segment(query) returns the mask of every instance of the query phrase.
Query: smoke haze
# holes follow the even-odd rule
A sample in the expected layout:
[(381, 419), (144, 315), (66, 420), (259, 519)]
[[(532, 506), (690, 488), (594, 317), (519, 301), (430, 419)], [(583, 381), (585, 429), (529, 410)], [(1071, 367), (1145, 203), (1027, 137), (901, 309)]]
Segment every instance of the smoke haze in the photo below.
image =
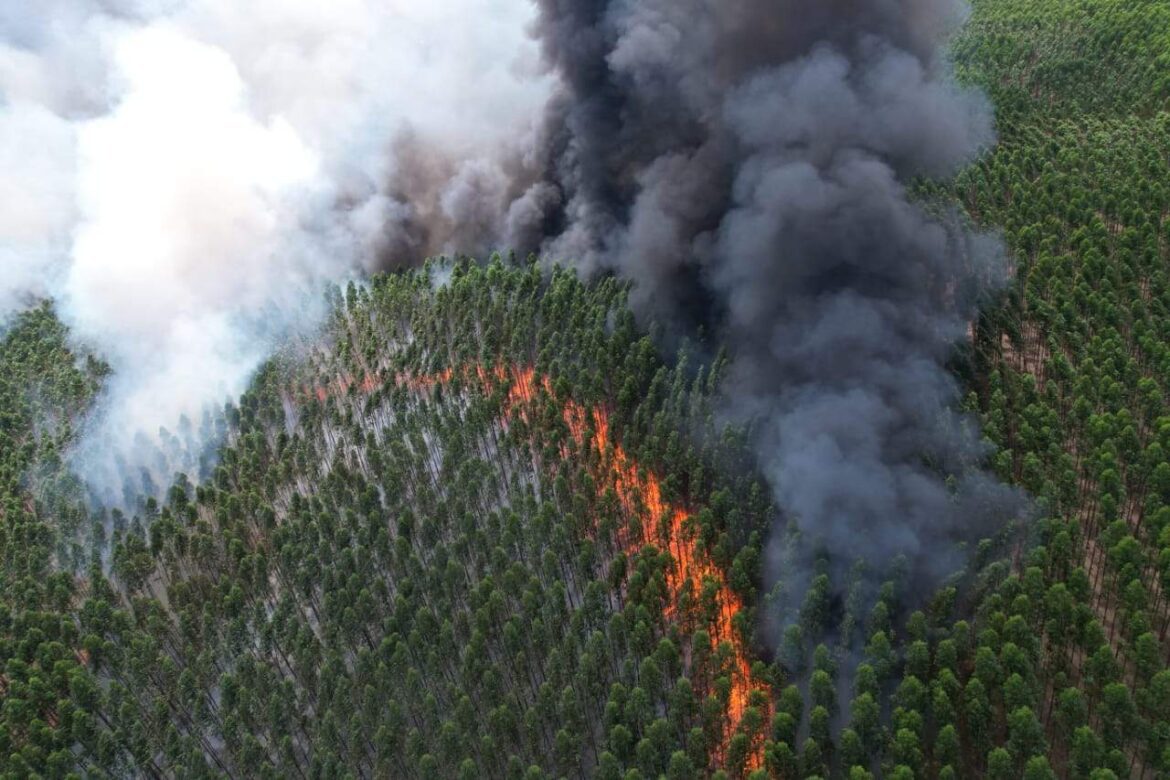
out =
[(729, 416), (757, 421), (757, 453), (782, 511), (800, 528), (810, 555), (824, 546), (882, 569), (901, 554), (926, 573), (945, 573), (953, 562), (944, 552), (1011, 510), (1014, 497), (982, 472), (978, 432), (954, 411), (959, 390), (944, 365), (982, 299), (1006, 281), (1000, 245), (951, 216), (929, 213), (906, 193), (915, 177), (946, 177), (995, 142), (990, 107), (981, 93), (955, 85), (943, 52), (966, 10), (957, 0), (475, 0), (441, 2), (176, 0), (40, 4), (32, 14), (0, 14), (0, 158), (7, 166), (2, 193), (17, 207), (0, 216), (0, 313), (32, 294), (53, 294), (74, 331), (110, 357), (118, 374), (92, 441), (104, 447), (119, 432), (173, 424), (178, 415), (237, 392), (278, 339), (314, 320), (305, 304), (323, 282), (420, 260), (428, 254), (510, 248), (633, 279), (634, 304), (685, 332), (696, 323), (714, 324), (735, 357), (725, 396)]
[(497, 226), (486, 213), (501, 213), (512, 177), (503, 162), (523, 149), (549, 93), (535, 44), (525, 32), (534, 11), (522, 0), (466, 0), (459, 2), (260, 0), (243, 4), (228, 0), (117, 0), (61, 2), (8, 4), (0, 10), (0, 183), (0, 322), (35, 296), (52, 296), (76, 337), (103, 355), (115, 370), (78, 461), (89, 464), (114, 449), (135, 465), (134, 431), (153, 433), (240, 393), (254, 369), (284, 336), (316, 324), (321, 285), (435, 251), (477, 248)]

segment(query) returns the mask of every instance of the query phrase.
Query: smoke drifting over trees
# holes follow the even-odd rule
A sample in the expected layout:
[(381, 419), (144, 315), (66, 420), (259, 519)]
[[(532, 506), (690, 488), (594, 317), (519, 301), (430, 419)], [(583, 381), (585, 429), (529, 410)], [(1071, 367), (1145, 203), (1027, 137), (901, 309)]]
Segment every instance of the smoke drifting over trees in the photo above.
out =
[[(944, 541), (964, 535), (1010, 498), (978, 470), (979, 438), (953, 410), (958, 388), (943, 366), (982, 295), (1005, 281), (998, 242), (926, 212), (905, 191), (912, 178), (947, 176), (994, 141), (990, 107), (981, 94), (954, 85), (942, 47), (965, 13), (955, 0), (565, 0), (331, 4), (192, 0), (159, 8), (47, 5), (33, 21), (0, 18), (3, 149), (25, 149), (8, 184), (31, 194), (35, 215), (1, 223), (7, 266), (0, 305), (39, 285), (61, 298), (70, 324), (110, 354), (124, 386), (111, 399), (114, 431), (133, 420), (153, 427), (239, 386), (276, 339), (302, 323), (304, 291), (367, 269), (415, 262), (429, 253), (509, 248), (617, 272), (635, 281), (634, 303), (671, 323), (716, 322), (736, 361), (726, 390), (729, 413), (760, 420), (758, 451), (779, 503), (812, 542), (882, 565), (901, 553), (933, 566)], [(102, 77), (80, 81), (65, 75), (80, 56)]]
[[(521, 0), (443, 2), (263, 0), (242, 4), (227, 0), (64, 0), (0, 8), (0, 153), (5, 209), (0, 218), (0, 323), (32, 295), (52, 295), (72, 332), (110, 360), (115, 372), (86, 447), (101, 454), (124, 447), (130, 463), (141, 456), (131, 440), (135, 431), (174, 430), (182, 413), (196, 420), (205, 407), (238, 394), (260, 361), (289, 333), (316, 326), (321, 286), (377, 267), (389, 253), (401, 260), (453, 247), (426, 238), (425, 224), (469, 226), (513, 178), (500, 168), (505, 144), (521, 147), (548, 94), (536, 46), (524, 30), (534, 11)], [(428, 178), (424, 159), (440, 161)]]
[(978, 436), (953, 409), (959, 391), (943, 365), (983, 295), (1006, 280), (999, 243), (931, 215), (907, 196), (906, 185), (915, 177), (947, 176), (994, 142), (990, 108), (982, 94), (954, 85), (942, 47), (965, 9), (945, 0), (850, 2), (554, 2), (542, 2), (539, 29), (546, 56), (560, 74), (564, 90), (551, 109), (550, 125), (566, 128), (548, 153), (563, 194), (562, 231), (548, 241), (545, 251), (615, 269), (637, 281), (636, 299), (666, 318), (717, 320), (736, 359), (726, 390), (731, 413), (762, 420), (757, 448), (781, 509), (794, 518), (812, 550), (822, 546), (880, 567), (905, 554), (920, 571), (948, 572), (948, 542), (969, 536), (1011, 504), (1012, 496), (980, 471)]

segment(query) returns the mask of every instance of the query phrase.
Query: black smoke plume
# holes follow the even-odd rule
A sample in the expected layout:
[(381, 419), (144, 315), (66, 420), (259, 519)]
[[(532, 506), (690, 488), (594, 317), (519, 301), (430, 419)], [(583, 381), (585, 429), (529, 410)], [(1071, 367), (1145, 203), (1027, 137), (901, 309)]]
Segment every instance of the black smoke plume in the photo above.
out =
[(529, 227), (512, 226), (513, 235), (538, 235), (533, 225), (557, 225), (541, 246), (545, 254), (619, 272), (636, 282), (635, 303), (672, 322), (716, 321), (736, 358), (726, 390), (730, 413), (758, 421), (757, 453), (782, 511), (798, 525), (810, 555), (827, 548), (846, 564), (859, 557), (879, 572), (903, 555), (918, 574), (938, 575), (954, 567), (954, 542), (972, 537), (1014, 507), (1012, 493), (978, 468), (984, 453), (973, 425), (955, 411), (959, 389), (945, 365), (984, 297), (1007, 280), (998, 241), (970, 230), (954, 215), (933, 215), (907, 191), (916, 178), (946, 177), (994, 143), (991, 108), (981, 93), (955, 84), (943, 47), (964, 16), (964, 6), (948, 0), (540, 0), (537, 33), (546, 59), (561, 81), (535, 163), (543, 168), (524, 213)]

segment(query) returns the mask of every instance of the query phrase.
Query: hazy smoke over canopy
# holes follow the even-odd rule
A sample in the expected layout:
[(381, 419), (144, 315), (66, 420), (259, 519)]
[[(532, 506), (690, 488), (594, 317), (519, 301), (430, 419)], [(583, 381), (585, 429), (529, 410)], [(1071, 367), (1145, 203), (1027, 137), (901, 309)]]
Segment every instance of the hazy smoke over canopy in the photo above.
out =
[(535, 12), (524, 0), (470, 0), (420, 3), (401, 0), (50, 0), (0, 4), (0, 191), (0, 323), (33, 295), (52, 295), (73, 332), (104, 355), (116, 370), (87, 442), (97, 452), (128, 448), (134, 431), (174, 430), (182, 413), (195, 420), (206, 405), (239, 393), (257, 365), (292, 329), (312, 327), (321, 284), (428, 251), (454, 248), (431, 226), (454, 226), (449, 238), (466, 241), (483, 212), (506, 197), (514, 176), (504, 163), (524, 146), (550, 90), (539, 72), (539, 49), (525, 31)]

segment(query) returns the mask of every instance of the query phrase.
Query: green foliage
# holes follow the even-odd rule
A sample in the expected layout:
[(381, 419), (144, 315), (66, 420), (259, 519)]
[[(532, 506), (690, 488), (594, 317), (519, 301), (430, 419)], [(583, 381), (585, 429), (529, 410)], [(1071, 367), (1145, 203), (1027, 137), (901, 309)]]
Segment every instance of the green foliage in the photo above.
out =
[[(756, 638), (758, 585), (792, 535), (767, 536), (771, 507), (744, 446), (751, 431), (717, 428), (712, 401), (725, 359), (700, 364), (687, 352), (665, 365), (626, 307), (626, 285), (528, 265), (459, 263), (437, 289), (429, 268), (331, 292), (332, 315), (323, 341), (272, 360), (242, 399), (199, 423), (228, 437), (217, 458), (172, 479), (174, 469), (128, 480), (123, 511), (97, 511), (65, 466), (70, 445), (108, 369), (68, 346), (66, 332), (46, 305), (19, 316), (0, 343), (0, 776), (473, 777), (881, 777), (1104, 778), (1167, 772), (1170, 736), (1170, 366), (1170, 9), (1155, 0), (978, 0), (951, 54), (960, 78), (987, 88), (997, 107), (998, 146), (950, 181), (918, 181), (915, 192), (928, 207), (959, 205), (974, 222), (1003, 232), (1015, 275), (1003, 299), (991, 301), (955, 362), (989, 444), (988, 466), (1035, 495), (1043, 519), (1000, 531), (971, 550), (970, 566), (936, 595), (919, 593), (895, 573), (875, 595), (860, 574), (825, 562), (801, 584), (782, 581), (759, 601), (780, 631)], [(560, 407), (567, 400), (609, 410), (611, 439), (660, 478), (664, 500), (695, 509), (694, 536), (748, 607), (734, 621), (744, 639), (770, 642), (772, 666), (758, 665), (780, 693), (753, 701), (741, 730), (729, 735), (725, 715), (732, 661), (693, 616), (713, 608), (709, 591), (689, 594), (689, 620), (664, 618), (670, 550), (623, 548), (632, 512), (592, 482), (590, 453), (569, 432)], [(553, 381), (530, 415), (504, 421), (507, 398), (476, 391), (475, 367), (530, 366)], [(395, 377), (433, 375), (447, 368), (453, 380), (425, 390), (406, 388)], [(154, 460), (164, 463), (186, 434), (166, 434)], [(761, 745), (764, 768), (749, 774), (746, 756)]]
[[(959, 77), (987, 88), (996, 105), (999, 142), (995, 149), (947, 184), (922, 183), (923, 198), (960, 201), (976, 222), (1003, 230), (1016, 274), (1009, 292), (978, 320), (969, 357), (970, 408), (980, 416), (985, 435), (999, 449), (992, 462), (1000, 475), (1029, 489), (1046, 515), (1030, 533), (1004, 534), (980, 547), (984, 590), (974, 599), (976, 644), (969, 669), (957, 666), (963, 718), (948, 716), (961, 745), (956, 752), (949, 734), (938, 759), (990, 777), (1123, 776), (1160, 769), (1165, 717), (1169, 568), (1170, 480), (1170, 275), (1170, 232), (1166, 218), (1170, 175), (1170, 10), (1153, 0), (974, 0), (972, 17), (953, 47)], [(937, 712), (949, 713), (948, 701), (935, 694)], [(997, 549), (1011, 554), (1003, 565), (993, 562)], [(921, 669), (920, 649), (907, 659)]]
[[(335, 311), (319, 350), (272, 361), (220, 423), (231, 432), (214, 469), (195, 487), (181, 474), (164, 496), (137, 498), (125, 514), (89, 510), (60, 457), (104, 370), (93, 361), (84, 371), (65, 345), (65, 332), (46, 307), (23, 315), (0, 345), (0, 542), (4, 549), (0, 629), (0, 752), (10, 773), (279, 776), (552, 777), (571, 775), (695, 777), (725, 760), (742, 766), (761, 726), (758, 711), (724, 749), (720, 685), (730, 660), (685, 654), (688, 626), (663, 618), (667, 555), (649, 546), (631, 559), (618, 538), (637, 516), (592, 482), (587, 447), (570, 437), (561, 404), (613, 409), (610, 432), (644, 468), (657, 470), (670, 502), (737, 507), (706, 515), (695, 530), (719, 564), (739, 571), (736, 589), (748, 597), (757, 573), (761, 505), (750, 469), (729, 477), (711, 464), (745, 457), (733, 439), (715, 435), (706, 389), (684, 357), (667, 369), (625, 309), (625, 286), (611, 279), (583, 285), (572, 273), (496, 261), (458, 264), (445, 287), (433, 288), (428, 269), (374, 279), (370, 287), (334, 293)], [(475, 386), (478, 368), (532, 366), (553, 380), (523, 416), (505, 413), (506, 398)], [(449, 368), (453, 378), (430, 389), (410, 389), (396, 378), (428, 376)], [(709, 447), (679, 446), (679, 430), (713, 443)]]

